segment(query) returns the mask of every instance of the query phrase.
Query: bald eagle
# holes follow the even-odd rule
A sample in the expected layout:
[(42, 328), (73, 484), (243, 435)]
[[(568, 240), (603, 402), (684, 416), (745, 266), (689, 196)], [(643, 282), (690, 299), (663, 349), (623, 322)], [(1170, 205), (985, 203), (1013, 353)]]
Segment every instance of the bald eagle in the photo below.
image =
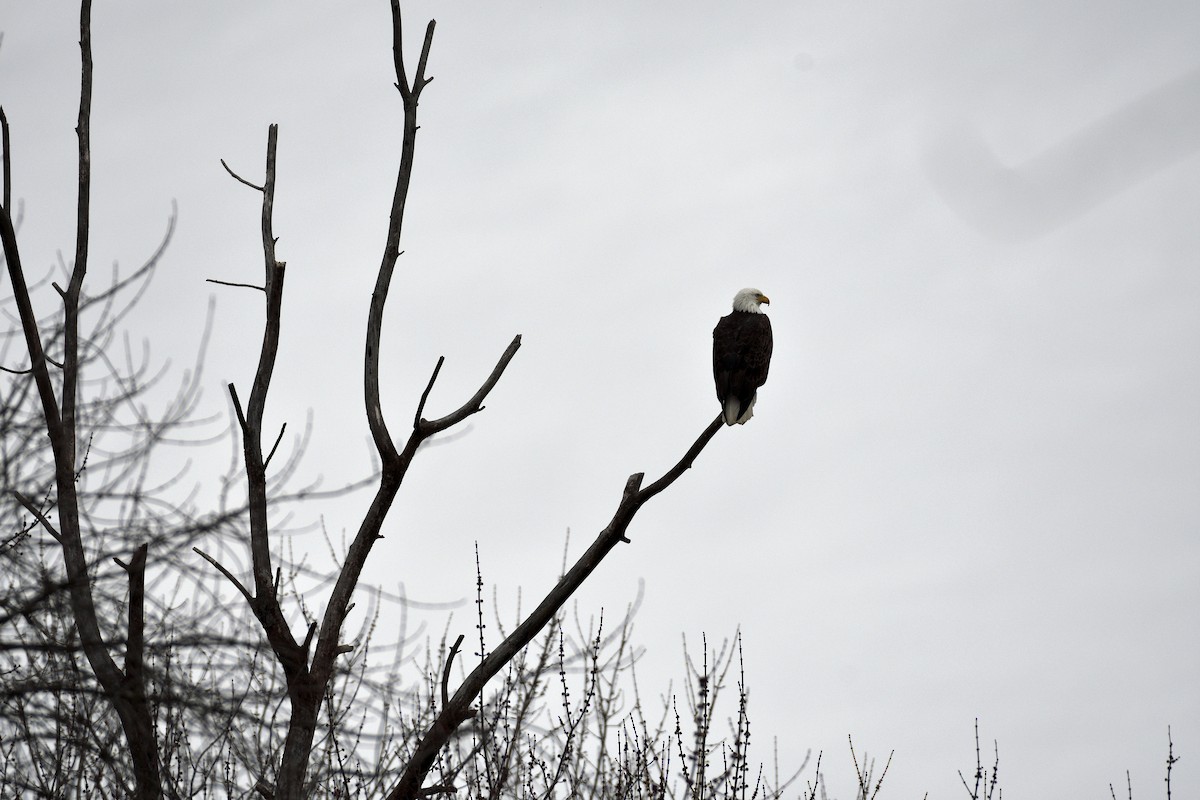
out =
[(766, 382), (773, 345), (771, 323), (759, 304), (769, 304), (769, 299), (757, 289), (747, 288), (735, 294), (732, 312), (720, 319), (713, 332), (713, 366), (717, 397), (721, 403), (725, 425), (743, 424), (752, 417), (757, 389)]

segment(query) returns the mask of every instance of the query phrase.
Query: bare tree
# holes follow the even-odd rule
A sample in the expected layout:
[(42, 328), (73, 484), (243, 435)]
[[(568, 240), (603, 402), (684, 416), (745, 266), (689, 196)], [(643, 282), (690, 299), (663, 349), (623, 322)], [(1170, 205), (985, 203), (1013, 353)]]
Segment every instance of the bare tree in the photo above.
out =
[[(364, 358), (365, 411), (382, 468), (376, 493), (344, 560), (320, 625), (312, 624), (301, 640), (290, 631), (273, 585), (265, 486), (268, 458), (263, 458), (262, 419), (278, 347), (285, 266), (275, 258), (273, 222), (277, 129), (272, 125), (268, 139), (265, 177), (261, 186), (235, 175), (243, 183), (262, 193), (262, 230), (265, 270), (266, 317), (261, 354), (247, 409), (244, 414), (235, 388), (230, 386), (243, 435), (246, 469), (251, 492), (250, 541), (254, 592), (215, 561), (247, 601), (263, 629), (288, 682), (291, 720), (273, 794), (280, 798), (302, 797), (320, 707), (335, 669), (336, 659), (352, 648), (341, 642), (342, 630), (362, 570), (419, 446), (431, 436), (449, 429), (479, 411), (520, 346), (521, 336), (515, 336), (477, 392), (455, 411), (431, 421), (422, 416), (442, 364), (440, 359), (419, 401), (410, 432), (402, 449), (396, 446), (379, 401), (380, 336), (384, 310), (400, 251), (399, 247), (416, 146), (418, 103), (430, 80), (426, 73), (435, 27), (432, 20), (426, 28), (415, 72), (410, 80), (404, 64), (403, 25), (398, 0), (391, 3), (396, 84), (404, 107), (402, 146), (388, 232), (369, 310)], [(473, 706), (486, 684), (540, 632), (616, 544), (626, 540), (625, 531), (640, 507), (680, 477), (720, 427), (719, 417), (708, 426), (676, 466), (656, 482), (643, 488), (641, 473), (630, 477), (611, 523), (535, 609), (450, 695), (448, 670), (442, 686), (443, 704), (388, 798), (416, 798), (422, 794), (424, 781), (438, 754), (462, 724), (477, 713)], [(448, 669), (462, 640), (450, 649)]]
[[(0, 536), (0, 705), (12, 727), (3, 729), (0, 771), (3, 785), (53, 798), (85, 778), (100, 797), (101, 786), (130, 784), (141, 796), (162, 796), (162, 769), (178, 767), (181, 726), (223, 742), (231, 721), (266, 704), (266, 698), (211, 691), (232, 673), (253, 677), (261, 638), (225, 610), (224, 591), (206, 565), (196, 564), (191, 548), (200, 537), (214, 542), (222, 554), (240, 532), (247, 505), (238, 498), (236, 474), (223, 482), (217, 506), (198, 510), (178, 458), (159, 459), (164, 451), (229, 441), (232, 430), (224, 420), (198, 417), (207, 326), (195, 362), (174, 391), (163, 385), (170, 372), (119, 336), (122, 321), (141, 299), (173, 236), (174, 212), (161, 242), (144, 264), (126, 275), (115, 270), (107, 283), (83, 280), (88, 266), (91, 71), (89, 7), (81, 8), (82, 83), (78, 124), (79, 162), (75, 260), (29, 283), (16, 239), (21, 215), (14, 215), (9, 122), (2, 108), (3, 186), (0, 227), (8, 286), (0, 304), (19, 324), (0, 339), (0, 517), (7, 523)], [(280, 508), (302, 496), (316, 498), (355, 489), (288, 488), (304, 443), (303, 437), (275, 471), (270, 488)], [(52, 294), (58, 309), (36, 314), (38, 297)], [(151, 400), (162, 409), (155, 414), (146, 409)]]
[[(365, 594), (359, 579), (421, 443), (479, 413), (522, 344), (515, 335), (473, 396), (442, 417), (423, 416), (444, 360), (438, 359), (400, 446), (380, 402), (381, 333), (384, 311), (396, 267), (416, 147), (418, 103), (432, 78), (426, 76), (436, 24), (428, 23), (412, 77), (405, 66), (401, 12), (397, 0), (391, 2), (395, 77), (404, 112), (401, 149), (388, 231), (367, 317), (363, 363), (364, 407), (378, 461), (371, 502), (341, 560), (325, 608), (297, 632), (289, 622), (290, 604), (297, 599), (290, 563), (272, 549), (280, 505), (296, 498), (279, 478), (289, 467), (272, 466), (284, 433), (268, 433), (263, 422), (281, 336), (286, 265), (276, 258), (273, 216), (278, 128), (270, 125), (261, 184), (227, 169), (235, 179), (261, 194), (262, 285), (214, 280), (264, 293), (265, 311), (258, 365), (245, 403), (233, 383), (227, 386), (236, 416), (246, 496), (245, 504), (170, 520), (173, 533), (223, 527), (239, 534), (250, 559), (248, 577), (228, 557), (192, 548), (240, 594), (262, 634), (245, 659), (216, 667), (205, 678), (215, 684), (230, 669), (243, 669), (242, 684), (261, 684), (256, 701), (239, 698), (209, 745), (259, 767), (255, 791), (270, 798), (310, 797), (325, 776), (349, 774), (337, 732), (345, 707), (335, 682), (357, 663), (344, 628), (355, 597)], [(23, 449), (48, 434), (45, 481), (17, 472), (5, 476), (12, 497), (58, 548), (63, 577), (50, 579), (44, 598), (64, 596), (63, 605), (41, 604), (54, 619), (67, 620), (84, 660), (71, 668), (91, 674), (100, 688), (88, 700), (116, 715), (123, 756), (128, 762), (133, 795), (146, 799), (183, 794), (183, 761), (200, 771), (211, 769), (211, 761), (183, 759), (168, 738), (187, 726), (169, 711), (176, 674), (164, 668), (155, 685), (148, 667), (148, 637), (163, 636), (177, 649), (188, 640), (164, 615), (147, 615), (147, 575), (154, 562), (153, 537), (129, 524), (122, 526), (130, 551), (114, 558), (123, 575), (124, 593), (103, 596), (95, 557), (100, 549), (87, 498), (81, 498), (81, 475), (90, 462), (87, 413), (107, 407), (89, 402), (81, 377), (112, 325), (80, 332), (81, 311), (130, 284), (116, 279), (108, 291), (91, 298), (85, 292), (90, 214), (91, 3), (83, 0), (80, 19), (81, 72), (75, 253), (64, 288), (52, 283), (61, 308), (48, 317), (35, 313), (11, 214), (7, 121), (4, 148), (4, 202), (0, 214), (0, 231), (28, 367), (17, 368), (5, 392), (37, 396), (37, 424), (22, 423)], [(356, 792), (401, 799), (454, 791), (454, 778), (481, 756), (488, 794), (498, 797), (519, 773), (532, 786), (532, 773), (518, 768), (523, 745), (531, 765), (540, 763), (546, 742), (557, 742), (556, 764), (541, 771), (546, 793), (561, 785), (619, 788), (621, 795), (666, 796), (670, 761), (661, 727), (606, 728), (618, 718), (614, 676), (607, 693), (599, 690), (603, 647), (616, 641), (615, 675), (626, 669), (627, 624), (616, 639), (588, 634), (576, 655), (591, 671), (582, 706), (571, 706), (564, 677), (563, 721), (523, 743), (521, 735), (558, 647), (559, 672), (566, 675), (561, 613), (564, 605), (609, 553), (621, 542), (639, 509), (684, 474), (722, 425), (717, 415), (666, 474), (643, 487), (643, 474), (629, 476), (611, 520), (577, 561), (495, 648), (451, 688), (463, 635), (428, 662), (430, 681), (423, 705), (419, 728), (401, 729), (404, 746), (376, 759), (369, 786)], [(705, 769), (711, 719), (700, 714), (689, 796), (747, 795), (745, 692), (743, 688), (729, 767), (712, 774)], [(194, 384), (186, 384), (179, 403), (142, 443), (110, 460), (144, 478), (146, 447), (189, 418)], [(249, 707), (269, 738), (282, 730), (282, 745), (258, 746), (256, 757), (230, 736), (236, 715)], [(590, 724), (600, 751), (590, 763), (571, 759)], [(471, 719), (477, 744), (453, 765), (461, 726)], [(39, 599), (35, 594), (3, 608), (13, 620)], [(605, 756), (614, 738), (625, 742), (625, 760)], [(375, 700), (398, 696), (387, 683), (371, 685)], [(485, 699), (485, 687), (504, 672), (500, 693)], [(62, 631), (47, 629), (43, 641), (56, 641)], [(146, 632), (148, 618), (165, 628)], [(147, 382), (117, 383), (131, 391)], [(255, 639), (244, 631), (227, 641)], [(698, 704), (712, 708), (704, 689)], [(11, 541), (31, 534), (25, 525)], [(706, 666), (701, 684), (711, 686)], [(351, 795), (348, 782), (336, 792)]]

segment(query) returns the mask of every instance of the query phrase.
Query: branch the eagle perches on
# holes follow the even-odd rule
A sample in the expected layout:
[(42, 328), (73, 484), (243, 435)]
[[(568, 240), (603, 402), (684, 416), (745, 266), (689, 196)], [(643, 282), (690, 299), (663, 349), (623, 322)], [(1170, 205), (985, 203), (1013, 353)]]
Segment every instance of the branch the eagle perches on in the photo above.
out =
[[(643, 504), (668, 487), (689, 468), (702, 450), (723, 426), (723, 417), (719, 414), (706, 428), (676, 465), (652, 484), (642, 489), (643, 473), (635, 473), (628, 478), (613, 518), (589, 547), (523, 622), (468, 675), (452, 697), (448, 697), (448, 679), (455, 650), (451, 652), (443, 674), (443, 706), (435, 720), (422, 738), (405, 768), (399, 783), (387, 796), (387, 800), (415, 800), (426, 795), (422, 785), (440, 750), (449, 742), (457, 728), (476, 714), (471, 705), (479, 697), (488, 681), (531, 642), (618, 543), (630, 541), (626, 535), (627, 527)], [(453, 787), (440, 787), (438, 791), (453, 792)]]
[[(406, 200), (411, 179), (417, 131), (417, 107), (423, 89), (433, 80), (425, 75), (435, 24), (432, 20), (427, 26), (416, 71), (410, 83), (404, 64), (399, 0), (391, 0), (394, 66), (404, 112), (401, 155), (385, 245), (369, 307), (363, 365), (365, 414), (380, 461), (379, 485), (347, 551), (322, 619), (309, 625), (302, 642), (292, 633), (280, 603), (270, 553), (266, 470), (279, 439), (263, 458), (263, 416), (279, 344), (285, 264), (276, 259), (273, 213), (278, 127), (269, 127), (265, 176), (261, 186), (239, 175), (222, 161), (222, 165), (236, 181), (262, 194), (261, 226), (265, 273), (263, 286), (218, 280), (213, 283), (259, 289), (266, 295), (266, 315), (259, 361), (246, 409), (232, 383), (228, 387), (242, 435), (250, 513), (251, 589), (211, 556), (195, 550), (236, 586), (258, 620), (287, 680), (291, 716), (274, 787), (260, 781), (258, 792), (276, 798), (302, 797), (321, 705), (334, 674), (337, 657), (353, 649), (339, 640), (359, 578), (414, 456), (424, 441), (478, 413), (521, 345), (521, 335), (515, 336), (477, 392), (456, 410), (434, 420), (422, 416), (444, 360), (440, 358), (418, 402), (409, 435), (401, 449), (394, 442), (380, 403), (380, 351), (383, 313), (397, 262)], [(431, 793), (451, 791), (448, 787), (422, 788), (437, 755), (459, 726), (474, 715), (472, 707), (489, 680), (542, 630), (618, 542), (627, 542), (626, 529), (641, 506), (679, 478), (723, 425), (719, 414), (671, 470), (643, 489), (641, 472), (629, 477), (611, 522), (526, 619), (466, 677), (452, 696), (448, 689), (453, 650), (442, 676), (443, 708), (421, 739), (388, 798), (417, 798)]]

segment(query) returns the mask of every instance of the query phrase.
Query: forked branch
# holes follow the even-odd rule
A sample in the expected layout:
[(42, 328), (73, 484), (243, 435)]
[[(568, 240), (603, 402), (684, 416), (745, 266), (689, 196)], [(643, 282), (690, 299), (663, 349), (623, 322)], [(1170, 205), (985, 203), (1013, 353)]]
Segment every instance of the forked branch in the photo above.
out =
[(392, 278), (400, 253), (399, 244), (414, 161), (417, 130), (417, 111), (421, 92), (432, 79), (424, 76), (436, 23), (433, 19), (428, 23), (416, 74), (410, 84), (404, 68), (402, 19), (398, 0), (391, 0), (394, 63), (396, 72), (396, 85), (402, 95), (404, 115), (400, 163), (393, 198), (384, 250), (369, 308), (364, 364), (364, 398), (369, 427), (386, 472), (399, 469), (398, 454), (384, 418), (380, 402), (380, 348), (383, 314)]
[(260, 186), (240, 177), (222, 160), (222, 164), (232, 177), (262, 194), (261, 229), (264, 263), (263, 292), (267, 296), (260, 354), (248, 402), (244, 409), (233, 383), (228, 386), (242, 436), (243, 451), (247, 481), (253, 587), (253, 593), (228, 570), (206, 553), (195, 551), (230, 580), (247, 601), (263, 628), (269, 642), (291, 686), (296, 678), (306, 671), (306, 657), (302, 647), (291, 632), (277, 597), (270, 552), (266, 468), (269, 457), (264, 459), (262, 442), (263, 418), (280, 342), (283, 287), (286, 264), (276, 259), (273, 214), (277, 159), (278, 125), (269, 125), (264, 183)]
[[(427, 26), (416, 73), (410, 81), (404, 70), (401, 17), (397, 0), (392, 0), (392, 14), (396, 83), (403, 101), (404, 118), (400, 160), (384, 249), (369, 305), (363, 365), (364, 401), (368, 425), (381, 461), (380, 482), (370, 506), (348, 548), (313, 643), (311, 666), (297, 665), (299, 671), (289, 678), (292, 715), (277, 776), (276, 798), (299, 797), (303, 795), (305, 774), (311, 753), (319, 709), (339, 657), (351, 649), (340, 641), (343, 624), (352, 605), (352, 596), (374, 543), (381, 538), (381, 529), (415, 453), (423, 441), (482, 410), (484, 402), (520, 346), (520, 336), (515, 337), (479, 390), (460, 409), (432, 422), (421, 418), (441, 365), (436, 369), (419, 401), (411, 432), (402, 450), (398, 450), (389, 431), (380, 400), (381, 336), (384, 312), (395, 268), (400, 254), (399, 243), (413, 167), (417, 129), (417, 109), (422, 90), (432, 80), (425, 75), (435, 24), (432, 20)], [(254, 403), (252, 398), (246, 422), (254, 426)], [(305, 655), (313, 635), (311, 629), (301, 654)], [(273, 287), (268, 275), (266, 291), (270, 297)], [(269, 194), (272, 183), (269, 177), (263, 192)], [(264, 233), (264, 249), (270, 241)]]

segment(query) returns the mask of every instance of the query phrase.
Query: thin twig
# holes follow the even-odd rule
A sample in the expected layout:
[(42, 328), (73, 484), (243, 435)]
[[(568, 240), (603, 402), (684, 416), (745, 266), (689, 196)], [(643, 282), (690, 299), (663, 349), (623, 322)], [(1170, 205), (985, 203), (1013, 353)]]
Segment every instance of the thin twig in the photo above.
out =
[(252, 601), (253, 597), (247, 589), (230, 571), (208, 554), (196, 547), (192, 547), (193, 551), (207, 561), (231, 582), (248, 602)]
[(1172, 800), (1171, 776), (1173, 766), (1180, 758), (1173, 756), (1173, 742), (1171, 736), (1171, 729), (1168, 725), (1168, 754), (1166, 776), (1165, 780), (1166, 784), (1166, 790), (1167, 800)]
[(0, 149), (2, 149), (2, 164), (3, 180), (2, 197), (0, 197), (0, 204), (7, 211), (11, 206), (11, 157), (9, 124), (2, 105), (0, 108)]
[(35, 518), (51, 535), (58, 542), (62, 543), (62, 537), (52, 524), (37, 508), (32, 502), (21, 493), (13, 490), (12, 494), (23, 507), (32, 514)]
[(265, 292), (266, 291), (265, 287), (252, 284), (226, 281), (215, 279), (206, 279), (206, 282), (221, 285), (239, 288), (247, 288)]
[(431, 376), (420, 398), (414, 418), (413, 425), (414, 429), (419, 429), (425, 405), (431, 391), (445, 360), (443, 355), (439, 357)]
[(442, 704), (444, 708), (449, 703), (448, 688), (452, 665), (455, 658), (458, 653), (464, 639), (464, 635), (460, 634), (452, 646), (447, 657), (443, 672), (441, 685)]
[(276, 439), (268, 454), (264, 460), (263, 466), (264, 470), (268, 467), (286, 431), (287, 424), (285, 421), (281, 427)]
[(243, 184), (257, 191), (261, 192), (265, 191), (265, 187), (253, 183), (247, 180), (236, 173), (228, 166), (224, 159), (220, 159), (220, 163), (233, 178)]
[(226, 385), (229, 392), (234, 406), (239, 425), (245, 436), (247, 428), (247, 421), (235, 386), (232, 382)]

